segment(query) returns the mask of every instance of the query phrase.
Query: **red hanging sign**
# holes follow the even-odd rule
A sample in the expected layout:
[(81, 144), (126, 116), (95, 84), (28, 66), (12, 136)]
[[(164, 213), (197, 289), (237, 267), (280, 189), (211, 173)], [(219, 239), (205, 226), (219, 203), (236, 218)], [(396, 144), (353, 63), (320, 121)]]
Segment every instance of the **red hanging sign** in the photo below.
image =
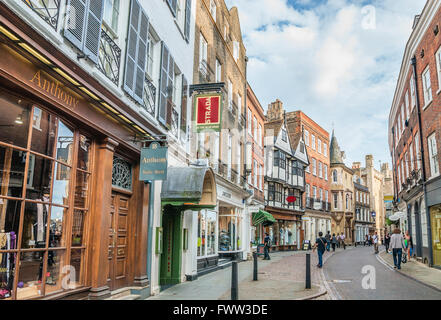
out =
[(297, 200), (295, 196), (288, 196), (286, 200), (287, 200), (288, 203), (293, 203), (297, 201), (295, 200)]
[(222, 112), (222, 105), (223, 99), (222, 94), (206, 94), (202, 95), (195, 95), (195, 109), (196, 123), (197, 133), (208, 129), (216, 132), (220, 132), (221, 128)]

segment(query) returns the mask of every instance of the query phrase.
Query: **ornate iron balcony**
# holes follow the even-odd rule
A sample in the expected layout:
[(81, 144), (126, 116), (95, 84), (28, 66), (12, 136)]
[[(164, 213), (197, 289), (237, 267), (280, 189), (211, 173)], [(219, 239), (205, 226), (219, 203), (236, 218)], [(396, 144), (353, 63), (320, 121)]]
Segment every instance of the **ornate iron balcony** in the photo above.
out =
[(157, 92), (156, 88), (151, 80), (146, 76), (144, 83), (144, 90), (143, 107), (147, 112), (153, 116), (155, 115), (156, 91)]
[(27, 5), (52, 27), (57, 30), (59, 16), (60, 6), (60, 0), (23, 0)]
[(98, 69), (102, 71), (111, 81), (117, 85), (119, 84), (119, 79), (121, 56), (121, 50), (117, 44), (113, 40), (103, 28), (101, 34), (101, 40), (99, 54), (99, 60)]

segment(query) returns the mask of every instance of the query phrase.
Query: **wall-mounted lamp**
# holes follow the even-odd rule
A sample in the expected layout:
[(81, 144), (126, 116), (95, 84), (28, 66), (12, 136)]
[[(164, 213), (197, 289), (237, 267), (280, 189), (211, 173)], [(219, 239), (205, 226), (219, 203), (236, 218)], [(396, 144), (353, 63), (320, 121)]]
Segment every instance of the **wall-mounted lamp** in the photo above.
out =
[(23, 124), (24, 110), (22, 113), (18, 115), (15, 121), (16, 124), (21, 125)]

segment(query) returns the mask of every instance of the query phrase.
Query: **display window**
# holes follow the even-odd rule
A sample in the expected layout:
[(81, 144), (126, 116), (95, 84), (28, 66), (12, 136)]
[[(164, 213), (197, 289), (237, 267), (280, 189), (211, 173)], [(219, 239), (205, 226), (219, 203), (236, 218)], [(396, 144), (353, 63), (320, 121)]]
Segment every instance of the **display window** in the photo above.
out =
[(437, 205), (437, 206), (430, 207), (431, 222), (433, 243), (433, 264), (437, 266), (441, 266), (441, 205)]
[(277, 245), (296, 245), (297, 243), (297, 224), (296, 222), (280, 220), (278, 221), (273, 226), (273, 232), (274, 236), (273, 240), (276, 246)]
[(242, 236), (241, 232), (242, 222), (242, 210), (237, 208), (232, 208), (220, 207), (219, 216), (219, 252), (234, 252), (242, 250)]
[(0, 112), (2, 116), (0, 122), (0, 299), (25, 299), (36, 298), (66, 291), (83, 285), (82, 274), (86, 244), (85, 224), (88, 218), (92, 152), (90, 139), (64, 120), (25, 99), (0, 91)]
[(212, 256), (218, 253), (216, 251), (217, 227), (217, 212), (210, 210), (202, 210), (198, 212), (198, 235), (197, 254), (198, 258), (202, 257)]

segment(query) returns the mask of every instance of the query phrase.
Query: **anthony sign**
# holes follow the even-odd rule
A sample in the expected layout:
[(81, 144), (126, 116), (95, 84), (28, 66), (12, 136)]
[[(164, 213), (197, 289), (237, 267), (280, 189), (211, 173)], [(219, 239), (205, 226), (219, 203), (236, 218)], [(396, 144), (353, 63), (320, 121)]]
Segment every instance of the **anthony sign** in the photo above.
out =
[(223, 96), (219, 92), (219, 94), (214, 93), (212, 94), (195, 95), (195, 113), (196, 129), (198, 133), (204, 130), (211, 130), (219, 133), (221, 129), (222, 107)]
[(140, 169), (140, 181), (144, 181), (167, 180), (167, 166), (168, 164), (167, 159), (168, 147), (161, 147), (160, 144), (155, 142), (151, 144), (149, 148), (144, 148), (141, 150)]

